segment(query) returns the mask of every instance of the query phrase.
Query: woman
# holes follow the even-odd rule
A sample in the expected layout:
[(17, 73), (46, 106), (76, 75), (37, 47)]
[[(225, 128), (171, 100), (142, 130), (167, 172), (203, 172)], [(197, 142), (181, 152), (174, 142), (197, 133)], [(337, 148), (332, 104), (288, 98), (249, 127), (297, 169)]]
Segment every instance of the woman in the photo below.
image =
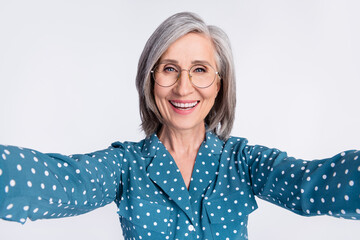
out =
[(136, 82), (139, 91), (142, 126), (147, 138), (137, 143), (129, 142), (117, 142), (107, 149), (84, 155), (65, 156), (57, 154), (43, 154), (36, 151), (10, 146), (0, 146), (0, 215), (2, 219), (24, 223), (28, 217), (32, 220), (72, 216), (84, 213), (114, 201), (118, 205), (120, 219), (125, 239), (247, 239), (247, 216), (257, 208), (255, 195), (299, 214), (308, 216), (324, 214), (352, 219), (360, 219), (359, 181), (360, 175), (359, 151), (347, 151), (328, 159), (312, 161), (297, 160), (276, 149), (247, 145), (246, 139), (229, 137), (234, 119), (235, 95), (235, 81), (230, 44), (224, 32), (216, 27), (208, 26), (194, 13), (178, 13), (165, 20), (155, 31), (148, 41), (140, 58)]

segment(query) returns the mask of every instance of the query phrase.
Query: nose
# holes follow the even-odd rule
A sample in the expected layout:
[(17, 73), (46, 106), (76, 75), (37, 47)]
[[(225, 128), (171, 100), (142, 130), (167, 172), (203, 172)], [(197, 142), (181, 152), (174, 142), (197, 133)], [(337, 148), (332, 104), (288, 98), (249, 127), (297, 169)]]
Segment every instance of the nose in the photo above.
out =
[(176, 83), (175, 87), (173, 89), (175, 92), (176, 93), (181, 96), (185, 96), (188, 95), (194, 91), (194, 86), (193, 86), (189, 75), (189, 71), (185, 69), (182, 69), (179, 78)]

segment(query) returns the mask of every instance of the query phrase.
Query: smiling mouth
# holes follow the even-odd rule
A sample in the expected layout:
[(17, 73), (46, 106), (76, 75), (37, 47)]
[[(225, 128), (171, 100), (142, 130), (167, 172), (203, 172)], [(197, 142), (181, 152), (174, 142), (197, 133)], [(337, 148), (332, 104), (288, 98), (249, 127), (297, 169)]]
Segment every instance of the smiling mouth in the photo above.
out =
[(189, 110), (197, 106), (197, 105), (200, 101), (189, 102), (185, 103), (181, 102), (169, 101), (173, 107), (177, 108), (175, 109), (185, 110)]

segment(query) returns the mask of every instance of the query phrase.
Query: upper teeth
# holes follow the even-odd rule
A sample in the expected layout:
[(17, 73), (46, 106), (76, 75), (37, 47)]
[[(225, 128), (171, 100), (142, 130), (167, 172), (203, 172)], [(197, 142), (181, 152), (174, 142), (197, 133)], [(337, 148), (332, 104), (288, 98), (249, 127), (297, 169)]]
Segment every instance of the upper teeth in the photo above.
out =
[(197, 101), (190, 103), (185, 103), (175, 102), (171, 101), (172, 104), (177, 107), (186, 108), (193, 107), (198, 103)]

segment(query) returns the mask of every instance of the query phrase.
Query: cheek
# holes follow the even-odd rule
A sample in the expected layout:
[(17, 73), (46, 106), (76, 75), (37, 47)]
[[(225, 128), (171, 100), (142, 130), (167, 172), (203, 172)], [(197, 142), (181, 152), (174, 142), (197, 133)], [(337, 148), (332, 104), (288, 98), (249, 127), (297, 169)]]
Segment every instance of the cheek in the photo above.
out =
[(157, 107), (161, 112), (161, 109), (164, 107), (166, 100), (167, 102), (166, 97), (168, 94), (168, 90), (162, 87), (156, 86), (154, 88), (154, 94), (155, 102)]
[(206, 113), (207, 115), (212, 108), (215, 102), (215, 99), (217, 95), (217, 89), (216, 87), (210, 91), (204, 92), (203, 93), (204, 105), (204, 109), (202, 110), (206, 111)]
[(218, 85), (214, 85), (212, 88), (208, 89), (209, 90), (203, 93), (203, 98), (208, 100), (212, 102), (214, 102), (216, 97), (217, 97), (218, 90), (218, 88), (219, 90)]
[(165, 97), (164, 89), (162, 89), (155, 85), (154, 90), (154, 95), (156, 103), (161, 100), (161, 99)]

